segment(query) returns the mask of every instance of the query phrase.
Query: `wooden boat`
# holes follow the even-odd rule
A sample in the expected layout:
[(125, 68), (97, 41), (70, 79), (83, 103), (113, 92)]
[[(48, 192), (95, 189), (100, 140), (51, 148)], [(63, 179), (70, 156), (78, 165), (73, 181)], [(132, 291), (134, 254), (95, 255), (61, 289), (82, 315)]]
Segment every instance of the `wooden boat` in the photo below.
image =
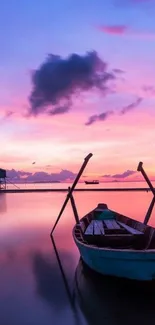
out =
[(155, 229), (142, 223), (120, 214), (114, 211), (109, 210), (106, 204), (99, 204), (96, 208), (81, 219), (79, 224), (76, 224), (73, 230), (73, 237), (83, 260), (90, 268), (102, 274), (140, 280), (150, 280), (155, 279)]
[(91, 181), (85, 181), (85, 184), (88, 185), (95, 185), (99, 184), (99, 181), (98, 180), (95, 180)]
[(83, 165), (72, 186), (69, 190), (67, 197), (61, 210), (51, 233), (51, 236), (69, 199), (71, 200), (73, 210), (76, 222), (76, 224), (73, 229), (73, 237), (83, 260), (90, 268), (101, 274), (114, 276), (138, 280), (146, 281), (155, 279), (155, 228), (147, 225), (149, 219), (155, 202), (155, 190), (147, 176), (142, 166), (142, 162), (139, 163), (138, 167), (138, 171), (141, 171), (153, 194), (153, 198), (143, 223), (132, 219), (117, 212), (109, 209), (105, 203), (99, 203), (96, 208), (88, 213), (80, 220), (79, 219), (78, 214), (72, 193), (82, 172), (91, 156), (91, 154), (86, 157)]

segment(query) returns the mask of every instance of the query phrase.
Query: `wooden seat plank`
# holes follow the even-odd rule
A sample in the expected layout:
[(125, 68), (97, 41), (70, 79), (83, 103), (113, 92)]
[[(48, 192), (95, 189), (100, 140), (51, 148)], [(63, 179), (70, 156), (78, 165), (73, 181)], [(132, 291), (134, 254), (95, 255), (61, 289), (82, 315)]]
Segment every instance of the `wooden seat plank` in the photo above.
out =
[(120, 229), (120, 226), (114, 218), (113, 220), (111, 220), (112, 223), (114, 227), (114, 229)]
[(109, 220), (104, 220), (105, 225), (106, 225), (109, 230), (120, 229), (120, 225), (115, 221), (117, 220), (111, 219)]
[(141, 235), (144, 233), (140, 231), (127, 225), (128, 224), (125, 224), (119, 221), (116, 222), (120, 223), (118, 224), (124, 228), (130, 233), (134, 235)]
[(95, 220), (93, 221), (94, 231), (94, 235), (101, 235), (101, 231), (97, 221)]
[(85, 231), (85, 235), (93, 235), (94, 232), (92, 231), (94, 230), (93, 219), (90, 224), (88, 226)]
[(105, 233), (103, 222), (104, 221), (98, 220), (97, 223), (98, 221), (98, 225), (101, 231), (102, 235), (106, 234)]
[(104, 235), (105, 234), (103, 224), (104, 223), (100, 220), (95, 220), (93, 221), (94, 227), (94, 235)]

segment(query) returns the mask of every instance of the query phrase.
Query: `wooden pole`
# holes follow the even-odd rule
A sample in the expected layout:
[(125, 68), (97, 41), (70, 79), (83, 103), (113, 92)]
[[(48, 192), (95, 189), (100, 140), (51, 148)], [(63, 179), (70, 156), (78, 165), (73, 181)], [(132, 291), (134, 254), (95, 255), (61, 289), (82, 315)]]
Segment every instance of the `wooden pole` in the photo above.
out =
[(139, 162), (139, 164), (137, 170), (137, 171), (141, 171), (141, 172), (149, 187), (154, 195), (155, 195), (155, 190), (152, 184), (144, 170), (142, 166), (143, 166), (143, 162)]
[(79, 171), (79, 172), (76, 177), (69, 191), (62, 207), (55, 223), (52, 229), (51, 234), (51, 236), (53, 232), (63, 212), (73, 191), (77, 184), (86, 166), (90, 158), (93, 156), (91, 152), (90, 154), (88, 154), (84, 160), (84, 161)]
[[(76, 206), (74, 198), (72, 194), (71, 193), (70, 198), (72, 207), (75, 219), (75, 220), (78, 225), (79, 221), (79, 218)], [(69, 192), (70, 191), (70, 187), (68, 187)]]
[(154, 206), (155, 202), (155, 196), (154, 196), (149, 207), (144, 220), (144, 223), (146, 226), (149, 220)]
[(148, 177), (143, 168), (143, 162), (139, 162), (138, 166), (137, 171), (140, 171), (141, 172), (149, 187), (153, 194), (153, 198), (151, 202), (143, 222), (146, 226), (151, 216), (152, 211), (155, 203), (155, 190), (151, 182)]

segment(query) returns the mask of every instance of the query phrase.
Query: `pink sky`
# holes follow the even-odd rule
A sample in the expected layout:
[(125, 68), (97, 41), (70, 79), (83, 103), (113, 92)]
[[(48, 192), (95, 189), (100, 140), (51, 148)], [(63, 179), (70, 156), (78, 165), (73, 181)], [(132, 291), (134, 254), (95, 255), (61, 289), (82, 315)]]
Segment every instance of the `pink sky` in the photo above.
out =
[[(153, 153), (155, 149), (155, 135), (154, 130), (155, 118), (151, 107), (147, 107), (147, 103), (143, 105), (143, 109), (138, 108), (130, 112), (123, 116), (115, 115), (111, 116), (104, 122), (100, 121), (86, 127), (85, 124), (88, 114), (92, 109), (89, 105), (90, 104), (81, 104), (81, 110), (77, 112), (76, 110), (66, 115), (57, 115), (50, 119), (46, 116), (42, 116), (26, 119), (17, 114), (7, 119), (2, 125), (2, 131), (7, 141), (7, 146), (4, 146), (4, 137), (0, 139), (1, 149), (1, 167), (8, 169), (15, 169), (34, 172), (42, 170), (46, 171), (45, 165), (51, 165), (48, 171), (57, 172), (62, 169), (68, 169), (76, 173), (85, 156), (91, 151), (94, 155), (86, 170), (85, 174), (95, 177), (100, 175), (122, 173), (126, 170), (135, 170), (139, 161), (142, 160), (151, 176), (155, 176), (154, 167)], [(81, 111), (83, 105), (85, 106), (85, 111)], [(31, 165), (34, 160), (36, 165)]]
[[(151, 14), (154, 8), (154, 1), (129, 1), (124, 5), (116, 2), (112, 13), (110, 1), (98, 5), (94, 4), (90, 7), (78, 2), (72, 9), (73, 16), (69, 16), (65, 5), (63, 19), (59, 15), (59, 9), (56, 3), (53, 9), (58, 18), (55, 24), (50, 16), (48, 22), (51, 29), (49, 30), (46, 21), (48, 14), (46, 6), (37, 9), (38, 13), (32, 11), (28, 4), (20, 14), (23, 18), (20, 27), (25, 36), (24, 41), (18, 33), (19, 29), (16, 13), (13, 17), (12, 26), (13, 39), (16, 39), (16, 46), (7, 42), (4, 52), (1, 71), (0, 108), (1, 135), (0, 139), (1, 151), (0, 168), (22, 170), (31, 172), (42, 171), (47, 172), (46, 166), (50, 165), (48, 172), (57, 173), (62, 169), (66, 169), (76, 174), (85, 156), (90, 152), (94, 154), (85, 172), (88, 177), (92, 178), (107, 174), (120, 174), (128, 170), (136, 170), (139, 161), (143, 161), (145, 166), (151, 177), (155, 177), (154, 159), (155, 145), (155, 115), (154, 110), (155, 104), (154, 37), (141, 37), (148, 35), (155, 35), (155, 24)], [(30, 105), (28, 98), (32, 90), (31, 76), (34, 69), (38, 69), (45, 60), (47, 53), (59, 54), (64, 58), (71, 53), (76, 53), (83, 55), (92, 49), (96, 50), (98, 55), (108, 66), (108, 70), (117, 69), (117, 78), (111, 81), (110, 91), (114, 93), (101, 94), (89, 91), (85, 96), (73, 97), (71, 110), (63, 114), (48, 116), (46, 112), (27, 118), (26, 114)], [(44, 18), (41, 25), (37, 24), (34, 30), (34, 22), (37, 17)], [(30, 21), (29, 30), (25, 23), (31, 11), (32, 15)], [(90, 125), (85, 125), (93, 115), (96, 122)], [(103, 113), (112, 112), (103, 119)], [(82, 16), (83, 12), (87, 13), (87, 20)], [(130, 30), (133, 37), (126, 37)], [(137, 107), (131, 105), (139, 100)], [(139, 21), (132, 19), (138, 15)], [(51, 30), (55, 30), (55, 35), (51, 34)], [(104, 20), (102, 13), (104, 9), (105, 15)], [(9, 50), (14, 52), (8, 56)], [(126, 113), (121, 115), (124, 108)], [(3, 25), (7, 24), (4, 18)], [(101, 26), (99, 29), (93, 26)], [(36, 164), (32, 165), (33, 160)]]

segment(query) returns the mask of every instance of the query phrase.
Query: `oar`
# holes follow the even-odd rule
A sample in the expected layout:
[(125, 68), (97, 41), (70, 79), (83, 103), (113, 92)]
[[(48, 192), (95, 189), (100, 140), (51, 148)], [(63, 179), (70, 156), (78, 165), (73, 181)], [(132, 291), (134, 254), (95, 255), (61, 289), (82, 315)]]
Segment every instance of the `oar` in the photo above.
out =
[(69, 199), (70, 199), (70, 197), (76, 186), (85, 168), (89, 160), (93, 155), (91, 152), (90, 154), (88, 154), (84, 160), (84, 161), (74, 181), (72, 186), (71, 187), (69, 191), (62, 207), (59, 214), (57, 219), (53, 227), (51, 233), (51, 237), (52, 235), (52, 234), (62, 214), (67, 204)]
[(144, 223), (146, 226), (150, 218), (155, 202), (155, 190), (151, 182), (148, 177), (143, 168), (143, 162), (139, 162), (139, 164), (137, 170), (138, 172), (139, 170), (142, 174), (153, 194), (153, 198), (147, 212), (144, 220)]

